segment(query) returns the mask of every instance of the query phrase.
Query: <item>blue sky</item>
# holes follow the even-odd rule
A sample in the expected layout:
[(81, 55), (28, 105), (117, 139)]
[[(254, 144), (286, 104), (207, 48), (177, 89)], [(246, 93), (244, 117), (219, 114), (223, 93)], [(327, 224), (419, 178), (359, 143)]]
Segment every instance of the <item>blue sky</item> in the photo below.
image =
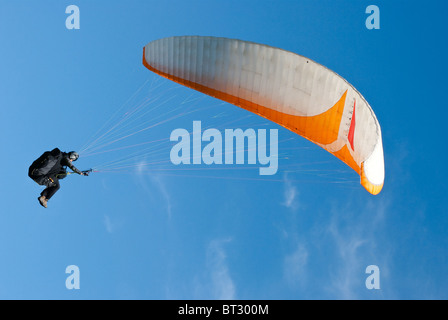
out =
[[(0, 0), (0, 135), (2, 171), (0, 229), (0, 299), (447, 299), (447, 228), (445, 151), (447, 50), (445, 16), (447, 4), (441, 1), (357, 1), (353, 0), (237, 1), (21, 1)], [(332, 69), (353, 84), (370, 103), (382, 127), (386, 173), (384, 189), (378, 196), (369, 195), (359, 183), (359, 177), (341, 162), (310, 142), (247, 112), (158, 78), (142, 65), (142, 49), (149, 41), (176, 35), (207, 35), (242, 39), (282, 48), (308, 57)], [(28, 166), (44, 151), (57, 147), (64, 151), (78, 150), (88, 143), (105, 124), (113, 124), (141, 102), (156, 95), (164, 104), (134, 121), (134, 132), (149, 122), (166, 120), (181, 106), (193, 112), (117, 142), (117, 148), (165, 139), (165, 148), (136, 161), (128, 160), (129, 171), (92, 173), (91, 177), (69, 176), (45, 210), (36, 202), (41, 188), (27, 177)], [(235, 166), (224, 170), (168, 171), (144, 163), (169, 160), (169, 133), (176, 128), (192, 129), (192, 120), (201, 120), (203, 125), (223, 129), (229, 127), (279, 129), (279, 172), (270, 180), (261, 180), (253, 166)], [(83, 156), (76, 164), (82, 170), (127, 156), (141, 147)], [(365, 8), (373, 3), (381, 9), (381, 30), (367, 30)], [(80, 8), (80, 30), (67, 30), (65, 8), (73, 3)], [(77, 265), (81, 274), (79, 291), (65, 288), (66, 266)], [(368, 265), (376, 265), (380, 268), (381, 289), (369, 291), (365, 285)], [(163, 169), (175, 169), (167, 163)]]

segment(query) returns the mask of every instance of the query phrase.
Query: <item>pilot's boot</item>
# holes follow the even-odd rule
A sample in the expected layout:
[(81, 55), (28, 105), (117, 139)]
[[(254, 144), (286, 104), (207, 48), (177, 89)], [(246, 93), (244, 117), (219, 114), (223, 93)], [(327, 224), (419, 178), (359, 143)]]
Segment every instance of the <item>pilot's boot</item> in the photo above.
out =
[(43, 207), (47, 208), (47, 201), (48, 201), (45, 196), (42, 196), (38, 197), (39, 202)]

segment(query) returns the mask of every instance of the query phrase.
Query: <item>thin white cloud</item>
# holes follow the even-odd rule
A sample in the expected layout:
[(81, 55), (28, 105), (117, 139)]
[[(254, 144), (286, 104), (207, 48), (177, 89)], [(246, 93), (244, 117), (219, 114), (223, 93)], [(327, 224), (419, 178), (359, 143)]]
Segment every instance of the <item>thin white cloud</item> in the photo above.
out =
[(113, 233), (114, 229), (114, 225), (113, 225), (109, 216), (105, 214), (104, 217), (103, 221), (106, 228), (106, 231), (109, 233)]
[(230, 239), (213, 240), (209, 245), (207, 251), (207, 271), (211, 280), (211, 286), (212, 298), (219, 300), (234, 300), (236, 297), (236, 288), (233, 280), (230, 274), (227, 262), (227, 256), (224, 248), (224, 244), (230, 242)]
[(158, 175), (153, 174), (148, 171), (146, 166), (142, 160), (136, 167), (135, 172), (139, 180), (141, 186), (147, 193), (149, 195), (154, 199), (154, 189), (148, 186), (147, 179), (148, 176), (153, 186), (155, 186), (156, 190), (160, 193), (161, 197), (156, 197), (159, 204), (161, 199), (163, 199), (168, 217), (171, 219), (172, 213), (172, 199), (170, 194), (162, 178)]
[(289, 287), (303, 286), (305, 284), (306, 276), (306, 271), (309, 257), (309, 253), (305, 245), (305, 242), (300, 240), (301, 236), (297, 229), (300, 225), (299, 200), (298, 201), (299, 193), (298, 189), (285, 172), (283, 179), (283, 201), (280, 203), (289, 210), (291, 214), (287, 216), (288, 222), (281, 230), (287, 246), (293, 248), (293, 249), (286, 254), (283, 259), (283, 277)]
[(114, 217), (108, 214), (104, 214), (103, 217), (103, 223), (106, 230), (109, 234), (115, 233), (116, 232), (123, 226), (124, 222), (124, 218), (122, 217)]
[(368, 240), (361, 236), (360, 237), (359, 231), (352, 230), (352, 232), (348, 234), (342, 234), (338, 232), (336, 227), (332, 225), (329, 231), (333, 238), (336, 248), (336, 252), (339, 258), (333, 266), (338, 266), (338, 268), (334, 268), (330, 280), (330, 290), (336, 295), (338, 299), (358, 299), (359, 286), (361, 279), (355, 275), (360, 274), (363, 269), (361, 256), (363, 247), (367, 242)]
[(297, 210), (298, 208), (298, 202), (297, 198), (299, 193), (297, 187), (293, 185), (292, 181), (288, 178), (287, 174), (285, 174), (284, 177), (284, 198), (282, 204), (284, 206), (292, 210)]
[(150, 178), (152, 182), (157, 188), (161, 194), (164, 200), (167, 214), (170, 219), (172, 215), (172, 205), (171, 196), (167, 189), (165, 184), (161, 178), (159, 177), (161, 176), (154, 175), (150, 175)]
[(309, 254), (308, 251), (304, 245), (300, 243), (298, 243), (296, 248), (291, 254), (287, 255), (284, 259), (284, 276), (286, 281), (291, 285), (304, 284), (306, 277), (306, 267), (308, 262), (308, 258)]
[[(359, 212), (360, 205), (353, 206), (349, 204), (344, 208), (333, 208), (333, 217), (326, 230), (326, 234), (330, 236), (331, 242), (334, 246), (334, 251), (336, 259), (333, 265), (332, 272), (329, 278), (328, 285), (328, 291), (338, 299), (360, 299), (362, 296), (366, 276), (364, 271), (368, 265), (380, 263), (382, 268), (387, 269), (387, 253), (377, 254), (375, 245), (378, 240), (376, 232), (381, 226), (386, 214), (387, 202), (377, 200), (374, 204), (369, 202), (364, 205), (364, 212)], [(359, 210), (353, 210), (355, 206)], [(379, 262), (378, 257), (382, 257)]]
[(144, 161), (140, 161), (137, 165), (135, 170), (138, 175), (139, 175), (143, 174), (146, 170), (146, 167)]

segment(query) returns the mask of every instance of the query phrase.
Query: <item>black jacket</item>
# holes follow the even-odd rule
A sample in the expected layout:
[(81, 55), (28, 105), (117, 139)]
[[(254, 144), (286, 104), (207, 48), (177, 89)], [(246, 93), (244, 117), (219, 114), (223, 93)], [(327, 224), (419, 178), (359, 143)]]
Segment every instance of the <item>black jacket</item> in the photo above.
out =
[(62, 152), (62, 154), (61, 158), (56, 164), (50, 171), (47, 176), (49, 177), (61, 179), (65, 178), (67, 174), (66, 168), (68, 167), (69, 168), (74, 172), (78, 174), (82, 174), (82, 172), (74, 166), (72, 162), (69, 159), (69, 154), (64, 152)]

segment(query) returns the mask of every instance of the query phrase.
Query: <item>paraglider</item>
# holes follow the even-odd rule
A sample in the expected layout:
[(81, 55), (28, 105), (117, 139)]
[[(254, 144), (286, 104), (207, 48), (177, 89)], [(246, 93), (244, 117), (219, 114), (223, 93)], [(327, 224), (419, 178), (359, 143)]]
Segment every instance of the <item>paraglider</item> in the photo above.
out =
[[(28, 174), (31, 179), (37, 183), (46, 187), (42, 192), (38, 198), (39, 203), (44, 207), (47, 208), (48, 202), (60, 188), (59, 180), (64, 179), (68, 174), (75, 173), (87, 177), (92, 170), (81, 171), (74, 166), (72, 162), (78, 160), (79, 154), (73, 151), (67, 153), (65, 152), (61, 152), (57, 147), (51, 151), (46, 151), (36, 160), (32, 164), (29, 168), (29, 172)], [(67, 172), (67, 167), (71, 169), (74, 172)]]
[(143, 52), (143, 64), (150, 70), (161, 76), (198, 91), (240, 107), (274, 122), (322, 147), (348, 165), (360, 175), (360, 182), (370, 194), (378, 194), (383, 187), (385, 172), (381, 131), (379, 123), (371, 107), (361, 94), (342, 77), (325, 67), (303, 56), (280, 49), (261, 44), (233, 39), (197, 36), (179, 36), (152, 41), (145, 46)]

